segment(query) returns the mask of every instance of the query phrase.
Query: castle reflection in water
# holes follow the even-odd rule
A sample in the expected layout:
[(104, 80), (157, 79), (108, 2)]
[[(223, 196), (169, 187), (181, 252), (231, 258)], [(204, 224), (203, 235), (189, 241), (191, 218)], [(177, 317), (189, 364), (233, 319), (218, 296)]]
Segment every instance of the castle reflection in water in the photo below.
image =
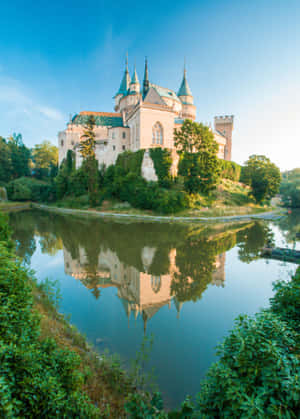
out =
[[(98, 258), (98, 264), (96, 268), (89, 270), (89, 262), (87, 254), (83, 247), (79, 247), (78, 251), (79, 257), (73, 260), (71, 253), (63, 246), (65, 273), (84, 283), (86, 287), (94, 290), (109, 287), (116, 287), (118, 291), (118, 296), (122, 303), (128, 319), (133, 315), (136, 319), (141, 315), (144, 323), (144, 330), (146, 330), (147, 321), (153, 317), (163, 306), (171, 306), (172, 299), (179, 315), (183, 302), (178, 300), (172, 289), (172, 283), (175, 276), (179, 274), (179, 269), (176, 265), (176, 248), (171, 249), (168, 256), (169, 260), (169, 273), (161, 275), (155, 275), (148, 273), (153, 261), (155, 254), (159, 249), (151, 247), (145, 247), (141, 249), (141, 260), (145, 271), (139, 272), (134, 266), (127, 266), (121, 262), (116, 253), (110, 250), (100, 251)], [(210, 284), (216, 286), (225, 286), (225, 261), (226, 257), (225, 252), (216, 256)], [(187, 278), (188, 283), (193, 283), (193, 278)]]
[(186, 224), (143, 223), (137, 222), (128, 224), (102, 220), (71, 217), (38, 211), (10, 214), (10, 221), (14, 229), (14, 238), (17, 244), (17, 253), (28, 265), (38, 243), (42, 253), (53, 255), (62, 250), (65, 273), (81, 282), (98, 299), (101, 295), (101, 290), (108, 287), (116, 287), (118, 296), (124, 307), (127, 316), (142, 317), (145, 325), (163, 306), (171, 306), (172, 299), (179, 315), (182, 305), (186, 302), (199, 300), (210, 286), (225, 287), (225, 270), (226, 252), (237, 246), (239, 260), (247, 263), (259, 257), (261, 247), (272, 239), (269, 227), (265, 223), (254, 222), (229, 224), (216, 224), (198, 225)]

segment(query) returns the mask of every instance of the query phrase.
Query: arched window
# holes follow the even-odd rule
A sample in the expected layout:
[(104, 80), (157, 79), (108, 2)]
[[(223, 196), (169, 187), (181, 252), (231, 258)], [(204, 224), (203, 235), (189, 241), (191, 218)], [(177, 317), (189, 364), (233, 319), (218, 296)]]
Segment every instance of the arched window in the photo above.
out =
[(151, 276), (151, 286), (152, 290), (156, 293), (158, 293), (161, 287), (161, 277), (159, 276)]
[(157, 123), (153, 126), (152, 133), (152, 142), (153, 144), (157, 144), (162, 145), (163, 143), (163, 130), (162, 126), (159, 122), (155, 122)]

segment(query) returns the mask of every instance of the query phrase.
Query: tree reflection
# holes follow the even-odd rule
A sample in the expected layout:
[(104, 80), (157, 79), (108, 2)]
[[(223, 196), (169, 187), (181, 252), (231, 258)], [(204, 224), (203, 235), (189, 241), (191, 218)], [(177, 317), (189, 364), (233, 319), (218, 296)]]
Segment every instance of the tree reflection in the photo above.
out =
[(242, 262), (248, 263), (259, 258), (261, 251), (264, 246), (271, 246), (274, 242), (274, 234), (268, 224), (263, 222), (256, 222), (247, 230), (246, 235), (243, 231), (243, 236), (239, 242), (239, 257)]
[(100, 297), (102, 288), (113, 286), (118, 289), (118, 295), (128, 316), (133, 312), (135, 317), (141, 314), (146, 323), (163, 305), (170, 304), (173, 300), (178, 313), (183, 302), (199, 300), (209, 285), (225, 286), (225, 253), (238, 244), (241, 261), (249, 262), (259, 256), (260, 249), (273, 238), (268, 224), (259, 223), (211, 224), (207, 225), (142, 223), (122, 223), (89, 218), (81, 218), (37, 211), (11, 214), (11, 223), (14, 229), (14, 237), (18, 244), (18, 254), (28, 262), (35, 249), (35, 236), (39, 238), (39, 242), (42, 252), (54, 256), (58, 250), (63, 250), (65, 269), (65, 273), (79, 280), (85, 287), (89, 289), (96, 299)]

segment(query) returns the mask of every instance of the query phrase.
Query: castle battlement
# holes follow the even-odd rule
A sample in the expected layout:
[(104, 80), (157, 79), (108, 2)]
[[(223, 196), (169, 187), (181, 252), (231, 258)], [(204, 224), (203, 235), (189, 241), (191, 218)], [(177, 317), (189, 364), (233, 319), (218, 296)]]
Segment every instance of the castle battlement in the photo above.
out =
[(219, 116), (215, 116), (214, 118), (214, 122), (216, 123), (220, 123), (224, 124), (225, 123), (229, 123), (233, 124), (234, 119), (234, 115), (223, 115)]

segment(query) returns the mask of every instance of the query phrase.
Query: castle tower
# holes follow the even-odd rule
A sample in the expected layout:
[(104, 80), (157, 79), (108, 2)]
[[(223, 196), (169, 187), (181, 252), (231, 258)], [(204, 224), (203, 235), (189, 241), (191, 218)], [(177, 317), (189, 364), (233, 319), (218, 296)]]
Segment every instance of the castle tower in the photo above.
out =
[(182, 82), (179, 90), (177, 95), (182, 103), (182, 118), (188, 118), (194, 120), (195, 120), (196, 116), (196, 108), (193, 101), (193, 96), (188, 83), (187, 80), (186, 73), (186, 69), (184, 65), (184, 73)]
[(123, 96), (127, 95), (130, 85), (131, 81), (128, 69), (128, 56), (126, 55), (125, 67), (125, 71), (123, 77), (118, 91), (114, 97), (115, 101), (115, 110), (118, 111), (119, 109), (119, 103)]
[(214, 126), (215, 130), (222, 134), (226, 139), (225, 152), (225, 160), (229, 160), (229, 162), (232, 158), (232, 133), (234, 125), (233, 126), (234, 119), (234, 115), (226, 115), (224, 116), (216, 116), (214, 119)]
[(150, 86), (148, 72), (148, 67), (147, 56), (145, 59), (145, 69), (144, 73), (143, 88), (143, 98), (145, 97), (148, 91)]
[(140, 85), (138, 77), (136, 70), (136, 65), (134, 68), (134, 71), (129, 88), (131, 94), (138, 93), (140, 93)]

